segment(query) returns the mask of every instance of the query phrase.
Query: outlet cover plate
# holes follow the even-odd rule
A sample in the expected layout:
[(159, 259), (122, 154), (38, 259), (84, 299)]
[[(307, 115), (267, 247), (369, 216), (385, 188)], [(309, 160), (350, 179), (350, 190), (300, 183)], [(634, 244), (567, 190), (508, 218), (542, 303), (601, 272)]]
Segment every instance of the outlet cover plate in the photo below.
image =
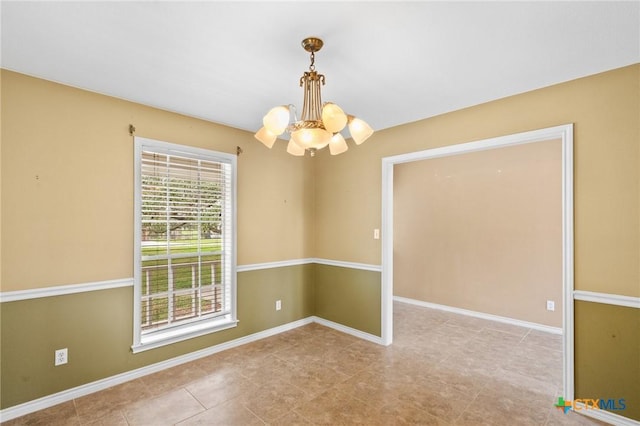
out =
[(68, 360), (68, 348), (63, 348), (65, 349), (60, 349), (55, 351), (55, 358), (54, 365), (57, 366), (65, 364), (67, 364)]

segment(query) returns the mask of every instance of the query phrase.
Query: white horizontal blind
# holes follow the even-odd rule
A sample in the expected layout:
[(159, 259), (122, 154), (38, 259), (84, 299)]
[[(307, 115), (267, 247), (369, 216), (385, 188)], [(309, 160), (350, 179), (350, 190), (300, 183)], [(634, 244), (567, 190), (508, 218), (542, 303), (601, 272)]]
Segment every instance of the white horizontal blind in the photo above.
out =
[(138, 282), (140, 331), (142, 335), (178, 328), (202, 321), (230, 315), (232, 307), (231, 276), (232, 212), (232, 165), (228, 162), (207, 158), (185, 152), (143, 146), (140, 152), (139, 202), (140, 238)]

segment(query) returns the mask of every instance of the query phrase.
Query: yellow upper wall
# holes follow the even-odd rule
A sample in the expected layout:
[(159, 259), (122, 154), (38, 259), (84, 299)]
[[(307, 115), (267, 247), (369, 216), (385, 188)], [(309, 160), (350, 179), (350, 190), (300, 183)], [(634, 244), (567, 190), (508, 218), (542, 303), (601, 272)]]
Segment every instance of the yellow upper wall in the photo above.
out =
[[(394, 244), (393, 295), (562, 328), (562, 141), (551, 140), (398, 164), (394, 169), (394, 225), (393, 230)], [(547, 300), (555, 300), (559, 308), (552, 312), (545, 309)]]
[(516, 133), (570, 123), (574, 123), (575, 235), (575, 289), (635, 296), (640, 296), (640, 225), (639, 208), (640, 190), (639, 179), (640, 151), (640, 64), (626, 67), (514, 96), (378, 132), (362, 145), (356, 146), (349, 142), (351, 148), (344, 154), (333, 157), (322, 151), (316, 158), (316, 257), (375, 264), (381, 263), (381, 240), (372, 239), (373, 229), (381, 227), (381, 161), (383, 157)]
[(277, 142), (273, 150), (267, 150), (247, 132), (2, 70), (1, 141), (1, 289), (7, 291), (131, 277), (133, 273), (133, 148), (127, 125), (134, 124), (140, 136), (232, 153), (240, 145), (245, 152), (239, 157), (238, 192), (238, 264), (246, 264), (309, 257), (316, 257), (373, 264), (380, 264), (380, 240), (372, 239), (372, 230), (381, 226), (381, 161), (382, 157), (575, 122), (575, 276), (577, 289), (640, 296), (640, 219), (639, 215), (640, 65), (630, 66), (377, 132), (365, 143), (335, 157), (324, 150), (314, 158), (294, 158), (285, 153), (284, 142)]
[(281, 141), (270, 151), (255, 140), (251, 133), (11, 72), (2, 69), (1, 116), (1, 207), (2, 251), (1, 286), (2, 292), (133, 277), (133, 140), (128, 131), (129, 124), (133, 124), (139, 136), (235, 154), (237, 145), (244, 150), (238, 161), (238, 264), (247, 264), (310, 257), (313, 246), (312, 226), (313, 198), (311, 181), (313, 166), (310, 159), (290, 158)]

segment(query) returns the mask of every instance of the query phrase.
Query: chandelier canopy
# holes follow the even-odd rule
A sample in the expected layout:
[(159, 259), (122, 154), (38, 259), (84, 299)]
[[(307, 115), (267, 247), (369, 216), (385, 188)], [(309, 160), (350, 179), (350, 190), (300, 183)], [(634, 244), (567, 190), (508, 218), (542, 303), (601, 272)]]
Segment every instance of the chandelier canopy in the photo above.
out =
[(323, 47), (323, 42), (320, 38), (310, 37), (302, 40), (302, 46), (310, 55), (310, 61), (309, 71), (305, 72), (300, 79), (300, 85), (304, 91), (302, 114), (300, 120), (296, 117), (295, 107), (291, 105), (278, 106), (271, 109), (263, 118), (263, 126), (254, 136), (267, 147), (271, 148), (279, 136), (286, 132), (290, 133), (290, 138), (287, 148), (287, 152), (296, 156), (303, 156), (307, 150), (313, 157), (316, 151), (328, 146), (331, 154), (336, 155), (347, 151), (348, 147), (341, 131), (348, 126), (350, 134), (355, 143), (359, 145), (374, 133), (370, 126), (364, 121), (344, 112), (338, 105), (330, 102), (322, 103), (321, 96), (321, 86), (325, 84), (325, 76), (315, 71), (315, 53)]

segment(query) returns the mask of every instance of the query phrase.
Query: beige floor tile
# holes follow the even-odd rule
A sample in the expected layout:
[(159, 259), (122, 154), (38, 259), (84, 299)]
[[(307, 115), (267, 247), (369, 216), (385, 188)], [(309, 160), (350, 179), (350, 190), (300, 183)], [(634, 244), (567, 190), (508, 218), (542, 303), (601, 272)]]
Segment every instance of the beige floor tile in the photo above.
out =
[(457, 325), (453, 325), (448, 322), (432, 329), (422, 335), (414, 336), (414, 340), (421, 341), (419, 340), (425, 341), (432, 345), (437, 346), (441, 345), (443, 347), (449, 348), (453, 347), (462, 348), (467, 346), (471, 340), (477, 337), (482, 328), (474, 329), (469, 329), (463, 326)]
[(599, 426), (608, 424), (595, 419), (569, 410), (566, 414), (563, 411), (554, 407), (549, 410), (546, 426)]
[[(508, 389), (509, 392), (514, 392), (515, 387), (521, 392), (527, 394), (535, 394), (537, 398), (555, 400), (562, 394), (557, 393), (561, 386), (555, 385), (556, 377), (551, 382), (546, 376), (538, 377), (528, 376), (509, 370), (500, 368), (495, 371), (493, 376), (487, 379), (487, 385), (484, 389), (488, 391), (492, 389)], [(558, 373), (559, 376), (561, 375), (561, 369)], [(559, 378), (557, 380), (562, 381)]]
[(191, 383), (185, 389), (207, 409), (211, 408), (243, 395), (252, 395), (258, 390), (258, 386), (248, 379), (236, 373), (214, 373)]
[(488, 353), (476, 347), (476, 350), (469, 350), (472, 348), (466, 348), (463, 352), (462, 350), (454, 352), (440, 363), (468, 372), (468, 374), (491, 376), (506, 360), (502, 357), (499, 358), (493, 357)]
[(493, 325), (493, 321), (483, 319), (470, 316), (460, 315), (452, 315), (446, 323), (446, 325), (458, 327), (468, 331), (475, 331), (477, 332), (485, 328), (489, 327)]
[(352, 425), (359, 424), (372, 426), (382, 424), (381, 421), (379, 411), (359, 400), (350, 396), (336, 392), (328, 391), (318, 396), (300, 407), (294, 410), (302, 416), (315, 424), (322, 425)]
[[(478, 332), (476, 336), (474, 336), (474, 341), (482, 342), (494, 346), (499, 346), (501, 350), (512, 348), (518, 345), (525, 339), (526, 333), (518, 334), (512, 333), (497, 329), (489, 328), (484, 328)], [(518, 329), (520, 327), (511, 326)]]
[(544, 347), (553, 350), (561, 352), (562, 350), (562, 336), (560, 335), (548, 333), (536, 330), (531, 330), (525, 337), (522, 342), (525, 345), (529, 345), (535, 348)]
[(237, 351), (235, 350), (225, 351), (193, 361), (193, 364), (203, 370), (206, 374), (217, 373), (235, 373), (239, 374), (242, 370), (242, 363), (245, 358), (241, 355), (241, 351)]
[(191, 394), (184, 389), (179, 389), (145, 401), (138, 402), (124, 408), (123, 412), (127, 420), (130, 425), (152, 425), (157, 426), (172, 425), (180, 421), (191, 417), (206, 410)]
[(351, 396), (374, 407), (379, 407), (393, 401), (397, 401), (397, 390), (399, 386), (396, 382), (377, 372), (367, 371), (363, 371), (341, 383), (336, 385), (328, 390)]
[(180, 426), (193, 426), (197, 425), (210, 426), (229, 426), (234, 425), (243, 426), (264, 425), (264, 422), (249, 410), (243, 406), (239, 399), (234, 399), (225, 402), (176, 424)]
[(241, 348), (247, 348), (247, 353), (257, 356), (263, 355), (264, 356), (271, 355), (276, 352), (284, 350), (293, 345), (296, 339), (281, 338), (280, 335), (274, 335), (243, 346)]
[(325, 365), (341, 373), (351, 376), (371, 367), (373, 364), (381, 362), (384, 358), (382, 352), (377, 348), (369, 346), (374, 344), (367, 342), (365, 346), (359, 342), (351, 345), (339, 351), (332, 352), (326, 355), (321, 362)]
[[(421, 335), (408, 336), (406, 339), (394, 339), (393, 343), (386, 353), (391, 354), (395, 352), (410, 356), (417, 360), (419, 359), (434, 364), (441, 362), (455, 352), (456, 349), (462, 347), (462, 339), (457, 339), (450, 336), (443, 337), (441, 333), (431, 330)], [(453, 344), (452, 340), (456, 341)]]
[(383, 425), (423, 425), (428, 426), (432, 425), (443, 426), (451, 424), (428, 413), (427, 411), (417, 408), (411, 404), (400, 401), (395, 401), (385, 405), (380, 409), (379, 416), (380, 423)]
[(319, 333), (314, 338), (321, 346), (325, 346), (329, 350), (343, 349), (351, 345), (360, 341), (361, 339), (350, 335), (333, 330), (329, 332)]
[(497, 407), (480, 407), (473, 405), (466, 409), (455, 422), (456, 425), (475, 426), (483, 425), (500, 426), (537, 426), (544, 425), (546, 419), (543, 411), (537, 411), (529, 408)]
[(122, 411), (118, 410), (119, 411), (114, 411), (109, 414), (94, 421), (91, 421), (87, 423), (81, 423), (85, 426), (127, 426), (129, 425)]
[(70, 401), (39, 411), (2, 423), (2, 425), (13, 426), (21, 426), (25, 425), (34, 426), (73, 426), (80, 425), (80, 421), (77, 415), (73, 401)]
[(248, 394), (244, 395), (240, 398), (245, 407), (247, 408), (265, 422), (270, 422), (284, 415), (293, 409), (307, 402), (310, 398), (306, 392), (286, 381), (275, 378), (272, 381), (264, 385), (252, 394)]
[(305, 418), (300, 414), (295, 411), (291, 411), (284, 415), (266, 424), (273, 426), (310, 426), (315, 425), (311, 421)]
[(562, 353), (549, 349), (535, 349), (524, 346), (520, 346), (515, 350), (512, 357), (506, 362), (501, 365), (502, 369), (544, 381), (556, 387), (562, 386), (562, 375), (563, 369), (562, 362)]
[(455, 423), (465, 425), (489, 424), (504, 425), (544, 425), (548, 417), (549, 407), (553, 407), (553, 400), (549, 397), (541, 396), (530, 390), (515, 386), (506, 385), (499, 388), (488, 388), (477, 396), (463, 413), (457, 419)]
[(306, 339), (301, 342), (290, 347), (286, 350), (276, 352), (274, 355), (282, 360), (292, 363), (303, 365), (320, 361), (325, 355), (327, 348), (323, 346), (319, 347), (314, 339)]
[(424, 349), (418, 348), (398, 348), (393, 346), (388, 347), (383, 357), (371, 363), (371, 370), (380, 372), (380, 374), (385, 374), (384, 371), (390, 372), (389, 376), (402, 377), (410, 381), (416, 377), (426, 375), (439, 362), (439, 359), (435, 359), (430, 355), (425, 355)]
[(323, 361), (300, 366), (293, 370), (287, 381), (299, 388), (304, 390), (309, 396), (314, 397), (324, 392), (333, 386), (347, 380), (350, 376), (333, 369), (325, 365)]
[(286, 343), (296, 344), (303, 340), (307, 338), (313, 338), (314, 332), (318, 329), (317, 324), (313, 323), (300, 327), (281, 333), (274, 337), (283, 342)]
[(498, 331), (514, 335), (523, 338), (532, 330), (529, 328), (501, 322), (496, 321), (492, 321), (491, 323), (486, 326), (484, 330), (491, 330)]
[(268, 355), (268, 356), (260, 358), (258, 362), (250, 363), (244, 365), (241, 371), (241, 375), (252, 382), (257, 386), (261, 386), (270, 382), (275, 377), (287, 380), (291, 377), (297, 367), (296, 364), (283, 360), (274, 355)]
[(149, 391), (153, 395), (159, 395), (185, 386), (204, 377), (207, 373), (196, 363), (191, 362), (168, 369), (140, 378), (146, 385)]
[(454, 365), (443, 363), (434, 367), (428, 372), (427, 377), (432, 380), (446, 384), (471, 399), (475, 398), (479, 393), (487, 384), (489, 376), (480, 372), (458, 368)]
[(125, 406), (134, 402), (150, 398), (151, 394), (142, 379), (136, 379), (86, 396), (75, 399), (75, 404), (78, 415), (82, 423), (86, 423), (106, 417), (113, 413), (117, 413)]
[(454, 387), (444, 383), (428, 380), (424, 380), (419, 382), (404, 384), (397, 389), (398, 400), (420, 409), (446, 422), (452, 422), (465, 410), (472, 398), (471, 398), (457, 390)]

